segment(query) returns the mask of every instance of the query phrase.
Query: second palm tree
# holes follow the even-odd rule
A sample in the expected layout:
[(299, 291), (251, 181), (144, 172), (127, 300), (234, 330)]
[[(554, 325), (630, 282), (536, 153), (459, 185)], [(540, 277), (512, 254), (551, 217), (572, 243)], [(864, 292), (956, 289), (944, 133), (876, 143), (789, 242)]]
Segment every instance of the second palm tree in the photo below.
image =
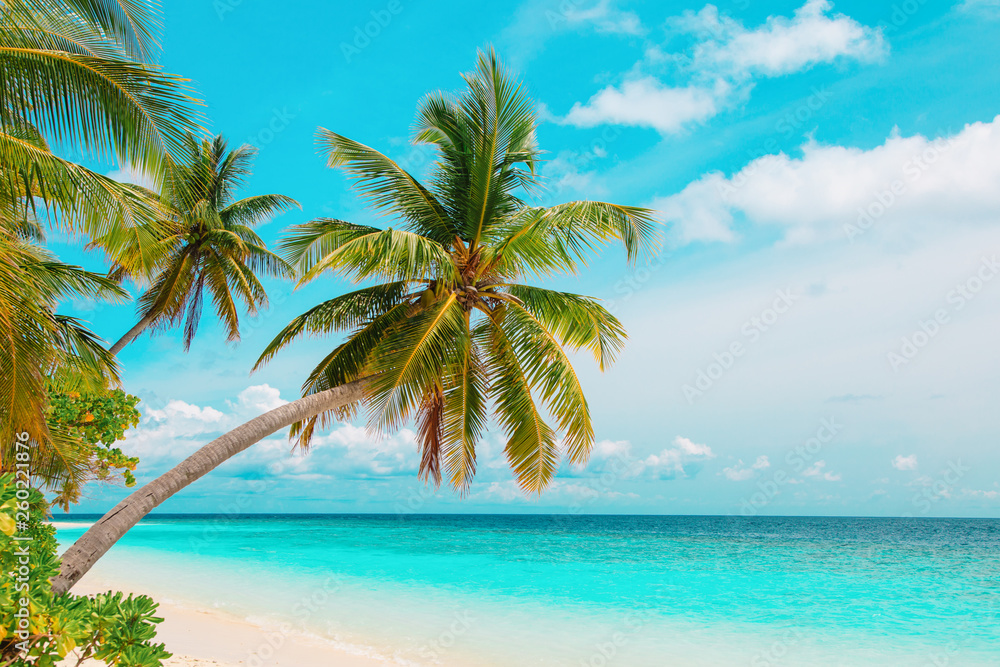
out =
[[(111, 354), (117, 354), (145, 330), (183, 325), (184, 349), (188, 350), (196, 332), (203, 309), (205, 290), (210, 293), (214, 309), (226, 329), (229, 341), (239, 340), (238, 299), (252, 316), (268, 305), (267, 294), (258, 276), (289, 277), (292, 273), (290, 266), (269, 250), (254, 228), (275, 215), (299, 205), (293, 198), (277, 194), (256, 195), (234, 201), (234, 195), (250, 174), (256, 149), (246, 146), (230, 151), (225, 140), (220, 136), (210, 140), (189, 137), (191, 162), (170, 168), (160, 199), (165, 213), (167, 234), (158, 241), (155, 255), (159, 258), (147, 289), (139, 300), (139, 321), (110, 348)], [(110, 275), (118, 280), (127, 277), (140, 281), (144, 278), (119, 266)], [(137, 247), (130, 250), (136, 254), (147, 251)]]

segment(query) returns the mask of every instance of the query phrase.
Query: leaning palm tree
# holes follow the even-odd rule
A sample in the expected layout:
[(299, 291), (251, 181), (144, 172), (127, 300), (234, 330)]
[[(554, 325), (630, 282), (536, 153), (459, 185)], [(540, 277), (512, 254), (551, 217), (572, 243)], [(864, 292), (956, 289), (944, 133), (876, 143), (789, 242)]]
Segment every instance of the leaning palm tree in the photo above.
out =
[[(235, 200), (234, 196), (250, 175), (256, 149), (246, 145), (231, 151), (223, 137), (212, 139), (187, 138), (190, 160), (168, 170), (161, 200), (164, 218), (158, 226), (166, 231), (163, 238), (157, 240), (159, 258), (150, 285), (139, 300), (139, 321), (109, 349), (114, 356), (146, 329), (183, 325), (184, 348), (188, 349), (197, 330), (203, 308), (205, 290), (210, 293), (215, 311), (226, 328), (229, 342), (239, 340), (238, 299), (252, 316), (267, 305), (267, 294), (257, 274), (288, 278), (293, 274), (288, 264), (269, 250), (253, 228), (280, 213), (299, 204), (292, 198), (276, 194), (257, 195)], [(125, 268), (142, 262), (126, 262), (112, 271), (113, 278), (141, 277)], [(131, 250), (136, 255), (146, 250), (137, 243)]]
[[(443, 464), (453, 485), (465, 490), (475, 470), (475, 445), (486, 427), (492, 406), (507, 437), (507, 456), (523, 489), (539, 493), (553, 477), (560, 457), (559, 431), (570, 460), (586, 461), (594, 438), (587, 402), (564, 348), (591, 350), (602, 368), (610, 364), (626, 337), (621, 324), (594, 299), (521, 284), (525, 277), (575, 273), (591, 253), (613, 240), (623, 241), (629, 261), (651, 248), (655, 229), (648, 210), (597, 202), (574, 202), (547, 208), (530, 207), (522, 200), (539, 187), (535, 113), (521, 88), (511, 80), (491, 52), (480, 56), (478, 69), (465, 77), (469, 89), (459, 100), (437, 93), (423, 101), (415, 140), (432, 144), (440, 153), (427, 186), (383, 154), (323, 129), (319, 138), (332, 166), (345, 168), (376, 207), (398, 218), (400, 228), (379, 228), (321, 219), (294, 229), (284, 245), (305, 283), (327, 271), (379, 283), (327, 301), (295, 319), (264, 351), (260, 364), (301, 334), (349, 330), (352, 334), (317, 366), (306, 381), (304, 397), (258, 417), (215, 440), (117, 505), (66, 552), (53, 590), (67, 591), (122, 535), (158, 504), (264, 437), (293, 424), (302, 444), (307, 444), (317, 422), (368, 405), (374, 426), (393, 428), (416, 415), (423, 452), (420, 472), (436, 479)], [(556, 429), (545, 423), (546, 413), (556, 418)]]

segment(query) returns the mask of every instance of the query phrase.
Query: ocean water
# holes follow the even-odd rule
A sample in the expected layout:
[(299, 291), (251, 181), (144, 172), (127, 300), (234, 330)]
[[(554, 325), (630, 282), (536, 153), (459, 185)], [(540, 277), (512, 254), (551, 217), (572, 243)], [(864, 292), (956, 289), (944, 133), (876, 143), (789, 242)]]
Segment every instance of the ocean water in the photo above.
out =
[[(1000, 520), (720, 517), (418, 515), (153, 515), (136, 527), (97, 565), (96, 573), (173, 602), (218, 609), (273, 629), (319, 636), (355, 652), (403, 665), (535, 666), (842, 665), (917, 666), (1000, 665)], [(74, 515), (55, 519), (81, 523), (59, 529), (60, 540), (68, 545), (90, 521)]]

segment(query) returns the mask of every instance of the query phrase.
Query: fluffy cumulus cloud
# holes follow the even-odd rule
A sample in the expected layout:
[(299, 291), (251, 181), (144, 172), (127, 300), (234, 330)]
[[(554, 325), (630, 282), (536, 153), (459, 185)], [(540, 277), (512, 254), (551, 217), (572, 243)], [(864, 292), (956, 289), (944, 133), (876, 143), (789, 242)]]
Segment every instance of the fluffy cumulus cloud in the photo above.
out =
[(755, 477), (759, 471), (763, 471), (770, 467), (770, 462), (767, 456), (762, 455), (758, 457), (752, 465), (744, 467), (743, 461), (739, 460), (734, 466), (724, 468), (723, 473), (724, 477), (731, 481), (744, 481)]
[(705, 462), (716, 456), (708, 445), (698, 444), (685, 437), (677, 436), (670, 447), (665, 448), (658, 453), (650, 455), (641, 461), (641, 473), (647, 476), (659, 479), (672, 479), (678, 477), (689, 477), (697, 473)]
[(896, 470), (905, 471), (909, 471), (916, 470), (917, 466), (917, 459), (916, 455), (912, 455), (906, 456), (898, 455), (892, 460), (892, 465)]
[(227, 403), (237, 416), (242, 415), (250, 418), (277, 408), (289, 402), (281, 398), (279, 390), (266, 384), (249, 387), (241, 392), (235, 402), (227, 401)]
[[(616, 124), (653, 128), (664, 134), (679, 132), (687, 124), (707, 121), (721, 110), (749, 94), (755, 78), (781, 76), (840, 59), (866, 62), (880, 58), (887, 49), (880, 31), (864, 26), (844, 14), (832, 14), (832, 5), (826, 0), (810, 0), (790, 17), (771, 16), (762, 26), (750, 30), (738, 21), (722, 14), (712, 4), (697, 12), (668, 20), (671, 32), (694, 36), (696, 42), (689, 53), (670, 53), (656, 46), (647, 49), (645, 55), (623, 78), (620, 84), (608, 86), (595, 94), (585, 103), (577, 102), (560, 122), (588, 128), (600, 124)], [(683, 85), (668, 85), (661, 79), (668, 74), (688, 81)]]
[[(415, 433), (408, 428), (391, 435), (374, 434), (362, 426), (342, 422), (315, 436), (308, 451), (294, 450), (284, 429), (224, 463), (212, 475), (221, 488), (236, 489), (314, 489), (313, 493), (340, 480), (370, 480), (387, 481), (393, 478), (415, 481), (419, 463), (419, 449)], [(542, 500), (524, 495), (510, 476), (500, 439), (487, 435), (478, 448), (478, 483), (473, 487), (470, 501), (490, 503), (540, 503), (544, 505), (582, 507), (599, 500), (629, 502), (640, 498), (629, 487), (630, 482), (693, 478), (715, 454), (709, 446), (679, 435), (667, 446), (636, 450), (629, 441), (604, 440), (595, 443), (590, 461), (584, 467), (563, 466)], [(174, 400), (144, 410), (143, 424), (128, 435), (124, 448), (142, 459), (141, 477), (150, 478), (160, 474), (215, 438), (254, 417), (286, 403), (276, 388), (264, 384), (247, 387), (221, 409)], [(417, 494), (421, 506), (437, 494), (425, 491)]]
[[(414, 432), (405, 429), (394, 435), (381, 437), (351, 424), (339, 424), (314, 438), (310, 451), (294, 453), (284, 431), (259, 443), (220, 467), (217, 474), (232, 477), (269, 477), (305, 480), (379, 477), (415, 473), (419, 462)], [(127, 436), (126, 447), (130, 452), (139, 455), (146, 475), (157, 474), (225, 432), (252, 418), (286, 403), (276, 388), (264, 384), (245, 388), (234, 400), (226, 401), (226, 410), (190, 404), (179, 400), (170, 400), (161, 407), (145, 409), (142, 425)]]
[(683, 436), (676, 436), (670, 445), (648, 454), (636, 452), (630, 441), (600, 441), (595, 444), (589, 461), (584, 468), (569, 467), (559, 474), (566, 477), (599, 477), (603, 479), (625, 480), (632, 479), (663, 480), (696, 476), (706, 462), (717, 457), (709, 445), (697, 443)]
[(586, 104), (576, 103), (565, 118), (563, 122), (579, 127), (591, 127), (606, 123), (653, 128), (665, 134), (679, 131), (686, 123), (705, 120), (717, 114), (717, 96), (715, 91), (698, 87), (673, 88), (663, 85), (652, 76), (624, 82), (621, 86), (610, 86), (597, 93)]
[(790, 17), (773, 16), (768, 18), (764, 25), (752, 30), (745, 28), (740, 22), (719, 13), (715, 6), (708, 6), (696, 14), (687, 15), (677, 23), (691, 33), (709, 36), (694, 47), (692, 64), (696, 69), (737, 78), (752, 76), (774, 77), (804, 70), (821, 63), (829, 63), (841, 58), (869, 61), (880, 58), (885, 52), (886, 46), (880, 31), (865, 26), (843, 14), (831, 14), (834, 5), (827, 0), (809, 0)]
[(969, 124), (959, 131), (934, 139), (918, 135), (905, 137), (894, 134), (881, 145), (869, 150), (840, 146), (825, 146), (811, 142), (803, 146), (801, 158), (780, 154), (759, 157), (728, 178), (718, 171), (707, 174), (676, 194), (655, 199), (653, 205), (672, 226), (675, 240), (679, 243), (736, 240), (735, 226), (740, 220), (781, 229), (788, 243), (801, 243), (833, 239), (857, 242), (881, 228), (906, 224), (913, 233), (932, 225), (954, 225), (954, 221), (994, 223), (1000, 213), (1000, 191), (995, 184), (1000, 181), (1000, 115), (991, 122)]

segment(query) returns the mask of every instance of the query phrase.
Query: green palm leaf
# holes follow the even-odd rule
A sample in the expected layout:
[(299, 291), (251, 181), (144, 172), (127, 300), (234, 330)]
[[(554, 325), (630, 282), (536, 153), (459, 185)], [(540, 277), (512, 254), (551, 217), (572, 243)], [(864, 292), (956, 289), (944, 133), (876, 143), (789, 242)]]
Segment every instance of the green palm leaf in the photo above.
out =
[[(542, 492), (557, 472), (563, 448), (572, 462), (585, 463), (595, 440), (587, 399), (566, 351), (589, 349), (603, 370), (611, 365), (626, 339), (624, 328), (596, 299), (523, 285), (525, 278), (574, 273), (595, 253), (618, 240), (632, 263), (651, 253), (657, 234), (650, 210), (607, 203), (585, 201), (535, 208), (522, 201), (538, 189), (535, 173), (540, 154), (535, 141), (536, 115), (522, 88), (491, 53), (480, 54), (477, 70), (466, 76), (467, 92), (457, 97), (435, 92), (420, 102), (414, 138), (438, 151), (426, 186), (379, 151), (326, 130), (320, 131), (320, 145), (333, 167), (344, 167), (363, 196), (377, 209), (398, 219), (403, 230), (353, 224), (337, 219), (320, 219), (291, 228), (281, 243), (282, 256), (297, 269), (300, 286), (327, 273), (356, 282), (376, 283), (324, 302), (291, 321), (262, 352), (257, 369), (300, 336), (346, 332), (346, 338), (313, 369), (302, 388), (306, 395), (369, 376), (365, 400), (371, 429), (393, 431), (413, 419), (421, 451), (420, 476), (438, 483), (445, 477), (460, 493), (467, 493), (476, 470), (476, 449), (494, 416), (506, 439), (505, 452), (517, 483), (528, 493)], [(317, 427), (354, 415), (358, 404), (302, 422), (291, 429), (301, 446), (307, 446)]]

